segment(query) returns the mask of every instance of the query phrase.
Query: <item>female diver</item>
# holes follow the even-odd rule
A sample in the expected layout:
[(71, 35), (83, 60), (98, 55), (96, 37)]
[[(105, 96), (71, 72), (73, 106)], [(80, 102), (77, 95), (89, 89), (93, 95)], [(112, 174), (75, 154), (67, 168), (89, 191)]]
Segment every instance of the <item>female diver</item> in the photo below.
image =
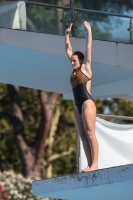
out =
[(70, 42), (69, 33), (70, 33), (72, 28), (72, 23), (67, 29), (65, 35), (66, 53), (71, 63), (73, 70), (72, 74), (71, 75), (70, 80), (73, 92), (75, 103), (74, 114), (75, 122), (76, 126), (81, 138), (86, 156), (87, 157), (88, 165), (82, 172), (92, 171), (93, 170), (97, 170), (98, 168), (98, 144), (97, 139), (95, 135), (96, 110), (96, 108), (92, 97), (90, 93), (91, 87), (91, 80), (92, 76), (91, 65), (91, 61), (92, 41), (92, 37), (91, 28), (90, 24), (86, 21), (84, 21), (84, 26), (86, 29), (87, 33), (86, 46), (85, 55), (81, 52), (80, 51), (72, 52), (72, 47)]

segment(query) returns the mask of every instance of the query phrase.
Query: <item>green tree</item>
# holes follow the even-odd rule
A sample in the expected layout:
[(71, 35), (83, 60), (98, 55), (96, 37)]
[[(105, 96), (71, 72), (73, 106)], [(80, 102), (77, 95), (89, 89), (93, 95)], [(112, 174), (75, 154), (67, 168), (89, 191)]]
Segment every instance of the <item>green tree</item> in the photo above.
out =
[[(19, 152), (22, 164), (24, 176), (30, 178), (34, 179), (35, 178), (41, 178), (41, 163), (45, 145), (45, 143), (49, 130), (51, 123), (53, 113), (56, 106), (57, 105), (60, 94), (54, 93), (50, 93), (49, 96), (46, 92), (42, 91), (39, 91), (38, 93), (40, 101), (41, 113), (38, 129), (37, 127), (37, 133), (35, 136), (34, 141), (29, 142), (29, 141), (26, 137), (26, 135), (24, 125), (24, 117), (21, 105), (20, 88), (17, 86), (7, 85), (8, 89), (9, 96), (11, 104), (11, 108), (12, 122), (14, 131), (14, 135), (15, 139)], [(31, 114), (30, 117), (30, 121), (31, 121), (33, 117)], [(26, 113), (30, 110), (26, 109), (25, 111)], [(27, 100), (31, 101), (32, 95), (30, 99)], [(38, 117), (34, 117), (34, 121), (36, 118)], [(31, 108), (32, 110), (32, 106), (31, 104)]]
[[(110, 115), (111, 114), (122, 116), (127, 116), (132, 117), (133, 115), (133, 100), (117, 99), (112, 99), (110, 100), (105, 100), (105, 103), (108, 107), (110, 111)], [(126, 124), (132, 124), (132, 121), (131, 120), (127, 120), (113, 119), (107, 119), (115, 123)]]
[[(53, 117), (52, 125), (50, 131), (48, 139), (48, 144), (46, 148), (45, 155), (45, 159), (47, 167), (46, 168), (46, 172), (45, 177), (50, 177), (60, 175), (64, 175), (77, 172), (76, 171), (76, 130), (74, 122), (73, 109), (73, 101), (63, 100), (62, 100), (56, 109), (56, 111)], [(57, 122), (58, 119), (58, 124)]]
[[(133, 115), (133, 102), (132, 98), (131, 100), (126, 99), (110, 98), (109, 99), (97, 100), (95, 101), (97, 109), (97, 113), (100, 114), (106, 114), (120, 116), (127, 116), (132, 117)], [(123, 124), (132, 124), (132, 121), (130, 120), (122, 120), (120, 119), (112, 118), (106, 117), (108, 118), (104, 118), (108, 121), (110, 121), (114, 123)], [(106, 112), (107, 109), (107, 114)]]
[[(53, 93), (45, 93), (44, 91), (39, 91), (27, 88), (20, 88), (16, 86), (8, 86), (8, 90), (5, 84), (0, 84), (0, 104), (1, 118), (0, 122), (1, 128), (0, 134), (1, 140), (1, 148), (0, 152), (1, 170), (7, 170), (12, 169), (18, 172), (24, 171), (24, 175), (29, 177), (36, 177), (36, 171), (32, 171), (36, 165), (35, 161), (36, 155), (32, 154), (36, 151), (34, 149), (37, 142), (42, 151), (40, 157), (40, 168), (37, 169), (39, 176), (50, 177), (56, 175), (60, 172), (60, 174), (64, 175), (68, 173), (76, 171), (75, 141), (75, 129), (72, 109), (73, 107), (73, 101), (66, 101), (62, 100), (61, 96), (57, 95), (58, 99), (53, 107), (51, 103), (54, 99)], [(60, 164), (58, 165), (57, 159), (64, 162), (64, 166), (69, 162), (69, 166), (64, 172)], [(42, 143), (40, 144), (38, 140), (39, 132), (43, 134), (39, 136), (42, 137), (45, 133), (45, 140), (40, 138)], [(29, 167), (27, 171), (29, 161), (30, 162), (31, 172)], [(71, 120), (72, 121), (67, 120), (67, 115)], [(40, 92), (43, 96), (39, 98)], [(10, 95), (9, 99), (8, 91), (9, 89)], [(11, 108), (10, 106), (10, 97), (11, 98)], [(23, 156), (23, 147), (25, 151)], [(53, 97), (51, 101), (49, 97)], [(55, 105), (55, 110), (52, 109)], [(47, 122), (50, 125), (46, 126)], [(52, 164), (54, 167), (52, 171)], [(12, 121), (11, 118), (11, 112), (12, 114)], [(16, 141), (17, 145), (15, 144), (14, 141)], [(43, 111), (45, 107), (46, 111)], [(53, 114), (50, 115), (51, 111)]]

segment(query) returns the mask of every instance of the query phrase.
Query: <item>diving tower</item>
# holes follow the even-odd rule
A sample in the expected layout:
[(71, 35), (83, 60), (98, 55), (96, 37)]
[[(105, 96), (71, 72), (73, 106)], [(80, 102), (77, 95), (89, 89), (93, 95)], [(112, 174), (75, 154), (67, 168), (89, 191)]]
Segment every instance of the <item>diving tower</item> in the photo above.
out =
[[(63, 94), (64, 99), (73, 99), (69, 78), (72, 71), (71, 66), (65, 54), (64, 41), (64, 35), (53, 32), (48, 32), (43, 30), (41, 33), (36, 28), (36, 26), (32, 26), (34, 30), (28, 30), (25, 21), (26, 17), (25, 6), (25, 2), (13, 2), (14, 6), (9, 5), (9, 9), (14, 9), (14, 13), (15, 19), (18, 23), (17, 27), (13, 23), (14, 27), (1, 25), (0, 32), (0, 82), (3, 83), (15, 85)], [(70, 200), (81, 199), (85, 200), (92, 199), (112, 200), (124, 199), (133, 200), (133, 164), (129, 164), (127, 165), (98, 170), (91, 172), (76, 174), (44, 180), (34, 181), (33, 184), (33, 194), (39, 196), (51, 197)], [(93, 73), (92, 88), (91, 92), (94, 99), (111, 97), (131, 99), (133, 98), (133, 92), (132, 88), (133, 82), (133, 49), (132, 32), (130, 32), (129, 37), (129, 42), (123, 42), (123, 40), (106, 40), (95, 37), (93, 38), (92, 55), (92, 69)], [(71, 36), (71, 42), (73, 47), (73, 51), (78, 50), (85, 52), (85, 37), (75, 37)], [(24, 23), (19, 23), (22, 20), (16, 20), (19, 16), (15, 9), (21, 8), (24, 9), (24, 13), (21, 12)], [(68, 14), (65, 9), (69, 8), (62, 8), (66, 11), (62, 13), (63, 19), (68, 19)], [(130, 27), (124, 25), (125, 36), (129, 33), (126, 28)], [(130, 24), (132, 24), (132, 17), (125, 16), (130, 20)], [(61, 28), (64, 31), (65, 24)], [(85, 18), (84, 20), (89, 20), (89, 18)], [(81, 29), (81, 24), (78, 25)]]

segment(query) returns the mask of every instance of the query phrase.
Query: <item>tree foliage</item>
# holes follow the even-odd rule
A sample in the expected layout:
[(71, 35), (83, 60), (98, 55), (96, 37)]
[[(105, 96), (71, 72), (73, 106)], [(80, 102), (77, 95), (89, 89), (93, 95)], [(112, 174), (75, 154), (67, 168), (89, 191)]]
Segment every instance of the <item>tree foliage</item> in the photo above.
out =
[[(133, 100), (131, 99), (132, 100), (118, 99), (110, 99), (108, 100), (109, 99), (105, 100), (106, 107), (107, 106), (108, 106), (110, 114), (112, 114), (120, 116), (127, 116), (132, 117), (133, 115)], [(132, 121), (130, 120), (125, 120), (115, 119), (111, 119), (109, 120), (115, 123), (126, 124), (132, 124)]]
[[(76, 168), (75, 149), (75, 129), (72, 110), (73, 105), (73, 101), (65, 101), (60, 97), (57, 108), (55, 110), (53, 117), (56, 116), (56, 111), (58, 107), (60, 110), (59, 118), (57, 121), (56, 127), (52, 136), (53, 137), (52, 146), (50, 142), (51, 141), (51, 137), (50, 133), (53, 126), (51, 123), (51, 127), (50, 131), (48, 128), (48, 133), (47, 137), (45, 141), (45, 146), (43, 151), (44, 152), (44, 162), (42, 162), (41, 169), (43, 177), (47, 177), (47, 170), (50, 163), (56, 163), (55, 159), (63, 160), (65, 164), (65, 162), (70, 162), (69, 166), (64, 173), (61, 166), (54, 164), (53, 172), (56, 176), (60, 170), (60, 174), (70, 173), (70, 171), (75, 172)], [(15, 143), (14, 137), (15, 135), (11, 118), (11, 113), (12, 113), (9, 100), (7, 88), (5, 84), (0, 84), (1, 98), (1, 107), (0, 107), (2, 115), (1, 120), (1, 130), (0, 134), (1, 140), (1, 152), (0, 150), (1, 158), (0, 156), (1, 162), (1, 170), (7, 170), (12, 169), (17, 172), (21, 172), (23, 165), (19, 155), (18, 149)], [(39, 91), (27, 88), (20, 88), (20, 102), (23, 119), (24, 132), (26, 144), (29, 146), (29, 150), (33, 148), (34, 144), (37, 139), (37, 135), (39, 130), (40, 124), (42, 117), (42, 111), (41, 104), (39, 96)], [(66, 120), (68, 116), (69, 120)], [(51, 155), (49, 153), (51, 150)], [(54, 156), (52, 158), (49, 156)], [(47, 117), (45, 120), (47, 121)], [(72, 160), (73, 162), (69, 161)], [(68, 161), (67, 159), (68, 156)]]

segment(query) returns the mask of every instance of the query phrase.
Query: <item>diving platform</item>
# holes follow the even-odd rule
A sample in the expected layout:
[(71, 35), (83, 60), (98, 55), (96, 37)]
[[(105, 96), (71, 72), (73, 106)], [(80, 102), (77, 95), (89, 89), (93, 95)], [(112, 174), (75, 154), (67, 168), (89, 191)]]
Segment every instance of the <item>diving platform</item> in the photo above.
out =
[(129, 199), (127, 200), (132, 200), (133, 198), (133, 164), (128, 164), (130, 165), (127, 165), (115, 167), (103, 169), (90, 172), (83, 173), (79, 173), (65, 176), (42, 180), (33, 181), (32, 186), (32, 191), (35, 196), (39, 196), (55, 198), (70, 200), (100, 200), (98, 199), (107, 200), (118, 200), (118, 199), (122, 200)]

